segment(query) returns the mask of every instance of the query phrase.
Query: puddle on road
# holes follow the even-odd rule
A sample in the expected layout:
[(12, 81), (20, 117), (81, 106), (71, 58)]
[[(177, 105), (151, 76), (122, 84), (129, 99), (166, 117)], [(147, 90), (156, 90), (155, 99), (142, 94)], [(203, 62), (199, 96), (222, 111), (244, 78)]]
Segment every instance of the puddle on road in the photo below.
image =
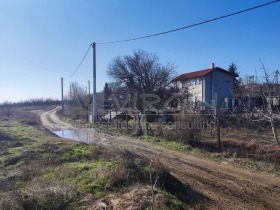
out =
[(93, 132), (95, 132), (91, 129), (84, 129), (78, 130), (78, 129), (76, 130), (63, 130), (53, 131), (53, 133), (60, 137), (68, 139), (70, 139), (86, 143), (93, 143), (95, 140)]

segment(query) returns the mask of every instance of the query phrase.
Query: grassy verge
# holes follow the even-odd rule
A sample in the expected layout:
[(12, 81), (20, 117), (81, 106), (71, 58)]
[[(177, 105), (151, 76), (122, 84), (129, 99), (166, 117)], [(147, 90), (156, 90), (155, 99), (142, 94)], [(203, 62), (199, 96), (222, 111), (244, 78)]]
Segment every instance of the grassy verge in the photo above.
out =
[[(273, 142), (264, 140), (271, 138), (271, 132), (267, 131), (259, 132), (257, 133), (251, 130), (245, 128), (239, 129), (235, 129), (233, 126), (231, 127), (221, 129), (222, 150), (219, 149), (215, 137), (203, 134), (200, 136), (198, 141), (192, 142), (181, 143), (175, 140), (168, 140), (164, 138), (149, 136), (142, 136), (138, 138), (141, 140), (145, 140), (165, 147), (174, 150), (200, 157), (214, 160), (224, 164), (229, 164), (238, 166), (249, 170), (253, 172), (263, 172), (280, 176), (280, 150)], [(131, 137), (135, 137), (132, 131), (124, 129), (116, 129), (116, 126), (112, 127), (105, 125), (100, 125), (99, 129), (106, 133), (117, 133)], [(86, 127), (89, 125), (78, 121), (78, 128), (79, 127)], [(75, 120), (68, 119), (71, 124), (77, 123)]]
[[(205, 158), (217, 161), (223, 164), (229, 164), (238, 166), (249, 170), (253, 172), (263, 172), (275, 175), (280, 176), (280, 166), (277, 158), (279, 155), (279, 150), (275, 145), (275, 151), (265, 151), (265, 147), (263, 150), (256, 150), (255, 154), (245, 153), (251, 148), (245, 148), (248, 146), (243, 144), (244, 150), (235, 150), (232, 148), (223, 148), (223, 151), (208, 150), (204, 148), (195, 147), (188, 144), (184, 144), (176, 141), (171, 141), (155, 137), (147, 136), (143, 136), (139, 140), (144, 140), (154, 144), (158, 144), (166, 148), (178, 151), (202, 158)], [(233, 141), (230, 139), (225, 139), (223, 143), (226, 144)], [(217, 142), (213, 142), (214, 145)], [(255, 145), (250, 146), (254, 147)]]
[(186, 209), (190, 206), (200, 206), (201, 200), (196, 199), (202, 196), (193, 197), (187, 195), (192, 194), (191, 188), (184, 186), (181, 182), (181, 188), (174, 190), (174, 185), (178, 186), (179, 181), (165, 170), (159, 163), (151, 165), (149, 161), (145, 159), (127, 151), (114, 151), (94, 145), (89, 145), (71, 141), (64, 140), (51, 135), (33, 126), (15, 121), (6, 121), (0, 121), (0, 209), (92, 209), (106, 206), (110, 208), (124, 209), (128, 208), (135, 209), (141, 209), (150, 208), (151, 204), (151, 195), (150, 178), (154, 179), (159, 176), (158, 188), (154, 190), (155, 196), (154, 209)]

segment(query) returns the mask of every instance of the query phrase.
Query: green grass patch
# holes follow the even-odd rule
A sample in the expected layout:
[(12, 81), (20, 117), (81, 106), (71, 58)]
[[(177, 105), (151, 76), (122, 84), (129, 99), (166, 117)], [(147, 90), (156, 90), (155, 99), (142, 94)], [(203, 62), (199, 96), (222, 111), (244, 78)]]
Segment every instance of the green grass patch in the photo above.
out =
[[(253, 172), (263, 172), (280, 176), (280, 165), (278, 164), (279, 160), (279, 153), (276, 146), (268, 152), (266, 151), (258, 145), (255, 144), (251, 146), (251, 151), (250, 146), (246, 147), (246, 143), (241, 144), (240, 142), (236, 143), (233, 141), (226, 139), (222, 139), (222, 150), (217, 149), (218, 147), (217, 141), (214, 137), (210, 137), (206, 139), (202, 139), (197, 142), (198, 146), (192, 145), (185, 143), (181, 143), (178, 141), (173, 141), (162, 138), (150, 136), (142, 136), (137, 139), (146, 141), (157, 144), (169, 149), (182, 152), (188, 154), (203, 158), (211, 159), (218, 162), (225, 162), (225, 164), (229, 164), (236, 165), (243, 168), (247, 169)], [(231, 144), (232, 142), (232, 146), (227, 146)]]
[(179, 143), (175, 141), (160, 141), (159, 144), (167, 147), (178, 151), (182, 151), (189, 152), (193, 150), (193, 147), (190, 146), (185, 144)]
[[(138, 183), (148, 184), (149, 180), (149, 162), (138, 157), (128, 152), (121, 154), (109, 150), (96, 145), (88, 145), (83, 143), (64, 140), (43, 133), (34, 127), (14, 121), (0, 122), (0, 146), (1, 150), (0, 163), (0, 169), (2, 173), (0, 176), (0, 209), (77, 209), (84, 205), (83, 199), (86, 195), (91, 194), (93, 200), (105, 197)], [(179, 199), (173, 196), (167, 194), (163, 196), (173, 204), (171, 206), (181, 205)], [(153, 175), (158, 172), (154, 168), (152, 171)], [(168, 202), (163, 204), (165, 207), (170, 206)], [(149, 202), (149, 198), (144, 197), (141, 199), (145, 199)]]

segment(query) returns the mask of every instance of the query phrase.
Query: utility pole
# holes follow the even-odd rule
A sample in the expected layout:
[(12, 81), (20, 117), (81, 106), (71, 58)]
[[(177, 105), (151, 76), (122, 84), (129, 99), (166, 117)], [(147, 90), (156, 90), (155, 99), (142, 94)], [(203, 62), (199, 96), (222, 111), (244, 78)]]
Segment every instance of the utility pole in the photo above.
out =
[(88, 80), (88, 93), (90, 96), (90, 80)]
[(72, 100), (72, 88), (71, 87), (72, 85), (70, 83), (70, 100)]
[(92, 122), (94, 128), (96, 124), (97, 109), (96, 104), (96, 43), (94, 42), (92, 43), (93, 53), (93, 89), (92, 106)]
[(279, 73), (278, 68), (275, 72), (275, 83), (278, 84), (278, 77)]
[(278, 79), (279, 72), (277, 67), (277, 70), (275, 72), (275, 91), (274, 95), (277, 99), (278, 97), (278, 102), (279, 100), (278, 95), (279, 97), (278, 88), (279, 90), (278, 83), (279, 82)]
[(61, 104), (62, 110), (62, 114), (64, 114), (64, 104), (63, 91), (63, 77), (61, 77)]

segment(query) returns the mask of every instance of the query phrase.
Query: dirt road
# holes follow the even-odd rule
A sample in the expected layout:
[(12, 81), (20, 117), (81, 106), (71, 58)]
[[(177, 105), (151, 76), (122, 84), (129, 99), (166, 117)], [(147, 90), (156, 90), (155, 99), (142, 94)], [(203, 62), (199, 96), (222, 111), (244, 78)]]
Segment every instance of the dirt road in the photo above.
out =
[[(167, 149), (151, 143), (138, 140), (127, 137), (117, 137), (98, 133), (94, 133), (96, 139), (103, 142), (106, 141), (108, 145), (129, 150), (154, 160), (158, 159), (163, 164), (178, 178), (191, 189), (190, 191), (196, 198), (197, 202), (205, 203), (206, 209), (280, 209), (280, 178), (265, 174), (259, 173), (255, 173), (236, 167), (196, 157)], [(41, 118), (43, 125), (50, 129), (70, 129), (74, 127), (61, 121), (55, 114), (58, 108), (52, 110), (42, 113)]]
[(40, 113), (36, 112), (41, 115), (41, 121), (43, 125), (44, 126), (48, 129), (52, 131), (57, 130), (64, 130), (69, 129), (73, 129), (75, 128), (71, 125), (62, 121), (57, 117), (56, 112), (61, 108), (59, 107), (55, 107), (57, 108), (44, 112)]

